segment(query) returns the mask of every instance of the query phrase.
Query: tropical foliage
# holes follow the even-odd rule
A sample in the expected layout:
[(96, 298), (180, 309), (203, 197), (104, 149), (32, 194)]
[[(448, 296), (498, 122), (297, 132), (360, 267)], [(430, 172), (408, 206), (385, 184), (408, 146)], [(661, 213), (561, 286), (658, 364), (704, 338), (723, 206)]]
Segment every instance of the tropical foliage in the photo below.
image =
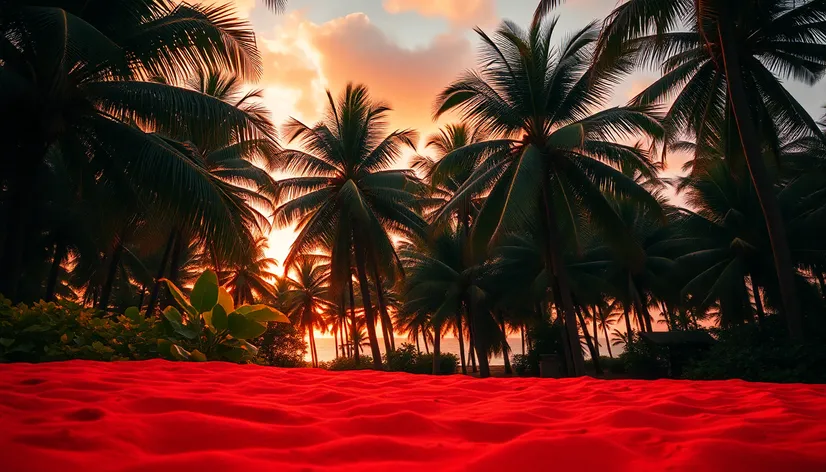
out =
[[(536, 374), (541, 360), (553, 359), (566, 375), (609, 372), (652, 377), (669, 374), (668, 356), (645, 343), (649, 332), (710, 330), (721, 342), (687, 371), (693, 377), (729, 377), (752, 353), (770, 375), (745, 367), (741, 376), (785, 380), (800, 378), (805, 358), (820, 359), (826, 328), (826, 146), (823, 127), (785, 87), (788, 79), (816, 87), (826, 71), (826, 0), (625, 0), (607, 17), (562, 36), (563, 22), (552, 13), (561, 0), (541, 0), (528, 26), (505, 21), (493, 32), (476, 29), (481, 48), (476, 68), (448, 83), (435, 99), (434, 117), (456, 119), (422, 141), (414, 130), (389, 127), (390, 106), (356, 83), (328, 93), (325, 114), (315, 125), (289, 119), (280, 139), (252, 83), (262, 74), (261, 58), (251, 26), (226, 5), (207, 6), (163, 0), (61, 1), (10, 0), (0, 5), (0, 107), (13, 119), (0, 130), (5, 148), (0, 174), (0, 292), (20, 306), (3, 299), (0, 351), (3, 360), (70, 358), (122, 359), (261, 360), (280, 365), (298, 365), (308, 342), (310, 365), (336, 370), (367, 367), (415, 372), (491, 374), (490, 358), (501, 355), (506, 373)], [(614, 107), (616, 86), (642, 68), (659, 70), (661, 76), (624, 105)], [(266, 238), (273, 228), (295, 228), (297, 236), (282, 264), (268, 256)], [(336, 359), (328, 364), (320, 359), (319, 336), (334, 337)], [(443, 351), (443, 337), (458, 338), (459, 359)], [(264, 5), (281, 12), (286, 2), (269, 0)], [(395, 349), (397, 332), (411, 341)], [(508, 338), (521, 335), (521, 351)]]

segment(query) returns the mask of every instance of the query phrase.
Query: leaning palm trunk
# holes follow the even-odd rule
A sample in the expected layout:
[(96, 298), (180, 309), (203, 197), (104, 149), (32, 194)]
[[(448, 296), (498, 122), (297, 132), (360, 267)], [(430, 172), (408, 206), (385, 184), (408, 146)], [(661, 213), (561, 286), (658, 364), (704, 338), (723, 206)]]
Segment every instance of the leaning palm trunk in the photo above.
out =
[[(748, 100), (743, 80), (740, 59), (737, 53), (736, 40), (732, 31), (734, 27), (731, 12), (727, 10), (721, 13), (718, 23), (718, 30), (729, 95), (741, 142), (754, 187), (762, 208), (773, 254), (787, 327), (791, 338), (796, 341), (803, 341), (803, 324), (794, 284), (794, 267), (781, 211), (764, 161), (759, 142), (759, 135), (750, 115)], [(738, 7), (732, 4), (728, 7)]]
[(432, 368), (432, 374), (437, 375), (440, 373), (439, 364), (441, 333), (441, 323), (434, 323), (434, 336), (433, 345)]
[(365, 320), (374, 368), (381, 370), (382, 366), (381, 352), (379, 347), (376, 330), (376, 320), (372, 305), (368, 278), (367, 273), (364, 249), (359, 243), (355, 248), (355, 254), (357, 269), (357, 274), (361, 291), (365, 316)]
[(597, 374), (601, 374), (602, 372), (599, 362), (599, 354), (595, 346), (594, 341), (591, 336), (588, 330), (587, 324), (582, 314), (581, 310), (577, 309), (576, 313), (583, 331), (584, 337), (594, 364), (594, 367)]
[(461, 306), (459, 311), (457, 311), (456, 318), (456, 329), (460, 352), (460, 361), (462, 374), (467, 374), (467, 368), (466, 364), (465, 351), (463, 331), (462, 321)]
[(99, 310), (104, 311), (108, 310), (109, 302), (120, 262), (124, 249), (123, 243), (122, 239), (118, 236), (116, 245), (111, 254), (106, 279), (101, 291), (101, 296), (98, 308)]
[(350, 314), (351, 318), (350, 323), (350, 337), (355, 364), (359, 366), (360, 360), (360, 349), (358, 348), (357, 323), (355, 311), (355, 298), (352, 278), (352, 274), (348, 278), (349, 293), (350, 301)]
[(506, 325), (503, 319), (501, 323), (502, 338), (501, 347), (503, 355), (504, 367), (506, 374), (513, 374), (512, 367), (510, 361), (509, 354), (510, 348), (507, 339)]
[(555, 276), (561, 303), (562, 311), (564, 315), (564, 325), (566, 330), (572, 365), (568, 372), (574, 376), (585, 375), (584, 359), (580, 347), (576, 316), (566, 268), (565, 268), (556, 232), (557, 223), (552, 202), (549, 199), (547, 178), (542, 181), (542, 203), (545, 213), (545, 221), (548, 238), (549, 267)]
[(172, 248), (175, 243), (175, 231), (171, 232), (166, 245), (153, 287), (148, 304), (146, 314), (148, 316), (153, 316), (156, 305), (160, 294), (161, 286), (161, 280), (164, 276), (172, 250)]

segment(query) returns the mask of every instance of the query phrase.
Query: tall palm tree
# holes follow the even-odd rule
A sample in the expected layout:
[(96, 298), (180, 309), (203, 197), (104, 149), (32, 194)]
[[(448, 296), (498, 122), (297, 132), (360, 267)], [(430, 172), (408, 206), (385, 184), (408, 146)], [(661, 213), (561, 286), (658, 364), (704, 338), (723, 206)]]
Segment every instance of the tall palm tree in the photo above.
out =
[(603, 62), (611, 62), (617, 54), (630, 48), (638, 51), (640, 62), (662, 66), (665, 75), (632, 101), (638, 104), (662, 102), (676, 95), (666, 119), (666, 125), (670, 132), (689, 130), (701, 146), (723, 139), (739, 148), (737, 153), (727, 152), (727, 157), (744, 159), (758, 197), (769, 236), (790, 336), (797, 341), (803, 339), (803, 325), (794, 283), (794, 272), (787, 232), (773, 187), (773, 178), (764, 158), (764, 145), (776, 151), (785, 132), (794, 135), (819, 134), (817, 123), (783, 87), (781, 78), (794, 78), (814, 85), (826, 72), (826, 1), (747, 0), (736, 2), (725, 0), (630, 0), (615, 9), (606, 22), (600, 47)]
[[(453, 212), (466, 194), (491, 189), (474, 227), (475, 250), (536, 221), (542, 229), (554, 278), (550, 285), (564, 317), (569, 346), (579, 346), (577, 320), (562, 256), (564, 247), (575, 242), (575, 235), (559, 234), (560, 225), (580, 212), (586, 212), (595, 225), (605, 228), (618, 227), (619, 218), (607, 199), (606, 194), (624, 196), (655, 209), (659, 204), (647, 191), (611, 165), (627, 167), (653, 174), (647, 153), (637, 148), (614, 143), (613, 139), (639, 133), (651, 136), (659, 135), (661, 128), (650, 107), (619, 107), (593, 113), (593, 109), (607, 101), (612, 87), (630, 68), (630, 62), (617, 61), (610, 67), (589, 67), (590, 61), (600, 30), (592, 24), (576, 32), (557, 49), (550, 40), (558, 20), (548, 18), (548, 9), (539, 7), (527, 31), (510, 22), (504, 22), (493, 37), (477, 29), (482, 40), (481, 71), (469, 73), (444, 90), (437, 101), (436, 116), (456, 108), (465, 120), (496, 138), (455, 150), (441, 160), (434, 175), (447, 175), (456, 168), (466, 168), (480, 153), (487, 156), (453, 199), (454, 205), (445, 206), (439, 217)], [(572, 348), (570, 364), (575, 375), (584, 375), (584, 361), (580, 350)], [(611, 235), (622, 239), (620, 232), (613, 231)]]
[(256, 244), (255, 254), (248, 262), (236, 264), (230, 267), (224, 267), (218, 275), (221, 283), (233, 297), (235, 304), (251, 303), (257, 300), (266, 301), (266, 303), (276, 303), (283, 294), (283, 289), (279, 290), (276, 284), (279, 278), (273, 269), (279, 264), (275, 259), (268, 257), (264, 254), (267, 244), (267, 240), (261, 237)]
[(216, 99), (172, 85), (146, 79), (159, 76), (176, 82), (196, 71), (221, 68), (255, 79), (262, 68), (250, 25), (234, 17), (231, 5), (221, 5), (208, 7), (151, 0), (136, 2), (35, 2), (13, 0), (0, 5), (0, 29), (5, 46), (0, 53), (3, 67), (0, 101), (7, 115), (16, 117), (3, 130), (3, 140), (9, 148), (9, 165), (2, 168), (3, 201), (8, 210), (9, 228), (2, 253), (3, 274), (0, 278), (0, 290), (14, 298), (23, 268), (25, 242), (31, 238), (39, 211), (33, 193), (39, 176), (43, 174), (47, 155), (57, 146), (70, 175), (109, 179), (120, 186), (137, 190), (141, 200), (162, 206), (169, 221), (203, 221), (204, 231), (214, 238), (235, 239), (238, 228), (227, 222), (222, 194), (185, 148), (169, 142), (153, 130), (169, 134), (207, 124), (222, 123), (222, 133), (243, 135), (249, 124), (248, 117)]
[(315, 339), (315, 330), (326, 331), (327, 326), (322, 313), (335, 305), (329, 301), (329, 261), (327, 257), (313, 254), (306, 254), (295, 258), (286, 275), (289, 289), (284, 293), (284, 305), (291, 320), (302, 332), (308, 334), (313, 368), (318, 366), (318, 354)]
[[(390, 236), (420, 231), (426, 225), (416, 211), (416, 197), (414, 193), (417, 180), (412, 171), (390, 169), (405, 146), (414, 147), (415, 133), (410, 130), (398, 130), (387, 134), (386, 117), (389, 107), (372, 100), (365, 86), (349, 84), (337, 102), (328, 91), (329, 106), (326, 119), (312, 128), (292, 118), (286, 127), (289, 140), (298, 142), (304, 150), (286, 150), (280, 154), (281, 170), (298, 176), (279, 181), (280, 204), (275, 213), (275, 224), (281, 226), (297, 223), (299, 232), (285, 263), (290, 264), (301, 254), (323, 248), (331, 253), (331, 282), (334, 293), (347, 284), (354, 261), (363, 303), (374, 366), (381, 369), (381, 357), (375, 328), (376, 318), (371, 299), (369, 279), (370, 271), (378, 284), (382, 273), (391, 273), (398, 268), (398, 257)], [(368, 271), (374, 263), (380, 270)]]
[[(455, 198), (457, 193), (472, 174), (473, 169), (484, 161), (485, 155), (481, 153), (470, 160), (466, 168), (458, 168), (448, 174), (443, 172), (434, 180), (434, 174), (439, 162), (447, 155), (456, 150), (481, 141), (487, 136), (465, 123), (450, 124), (428, 138), (426, 148), (436, 151), (435, 158), (424, 156), (415, 156), (412, 168), (422, 174), (429, 185), (425, 187), (426, 193), (421, 203), (426, 216), (431, 218), (439, 213)], [(455, 212), (455, 221), (448, 221), (447, 224), (454, 224), (458, 227), (461, 238), (462, 255), (466, 267), (473, 265), (473, 259), (470, 241), (470, 231), (472, 222), (476, 217), (483, 198), (481, 191), (477, 194), (468, 193), (462, 197), (463, 201), (454, 203)], [(464, 346), (463, 311), (467, 313), (468, 328), (471, 336), (473, 336), (473, 319), (475, 312), (469, 292), (463, 302), (466, 310), (457, 310), (455, 314), (455, 331), (459, 342), (461, 370), (466, 373), (465, 351)], [(446, 222), (436, 222), (437, 226)]]

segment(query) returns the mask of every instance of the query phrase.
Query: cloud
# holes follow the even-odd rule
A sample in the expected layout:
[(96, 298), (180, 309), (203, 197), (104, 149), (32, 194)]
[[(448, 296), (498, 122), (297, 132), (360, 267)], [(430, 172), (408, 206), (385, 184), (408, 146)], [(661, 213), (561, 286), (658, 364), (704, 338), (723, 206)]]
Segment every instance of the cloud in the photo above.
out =
[(431, 132), (436, 128), (431, 119), (432, 105), (438, 93), (464, 70), (473, 66), (474, 54), (470, 41), (462, 35), (449, 34), (436, 37), (426, 46), (414, 49), (405, 48), (395, 42), (362, 13), (355, 13), (317, 25), (294, 13), (272, 36), (262, 38), (265, 72), (260, 86), (267, 91), (267, 104), (271, 106), (275, 119), (282, 121), (288, 111), (311, 123), (319, 118), (326, 105), (325, 87), (330, 89), (335, 96), (350, 82), (367, 84), (374, 99), (386, 101), (394, 109), (390, 117), (392, 128), (416, 128), (423, 132)]
[(412, 11), (426, 17), (444, 17), (453, 25), (466, 27), (480, 25), (489, 25), (497, 21), (495, 0), (384, 0), (383, 5), (386, 11), (392, 14), (402, 13)]

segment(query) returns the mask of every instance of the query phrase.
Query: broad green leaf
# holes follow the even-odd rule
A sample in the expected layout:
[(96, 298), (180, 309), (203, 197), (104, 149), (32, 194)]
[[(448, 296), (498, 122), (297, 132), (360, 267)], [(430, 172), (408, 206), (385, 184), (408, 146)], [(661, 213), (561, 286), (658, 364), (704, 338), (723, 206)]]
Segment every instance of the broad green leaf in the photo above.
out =
[(212, 323), (213, 312), (212, 311), (208, 311), (201, 314), (202, 317), (205, 325), (210, 331), (214, 333), (215, 329)]
[(247, 351), (253, 356), (257, 355), (258, 353), (258, 347), (248, 342), (243, 340), (239, 340), (239, 343), (241, 347)]
[(190, 300), (193, 307), (200, 313), (210, 311), (218, 302), (219, 293), (218, 280), (216, 273), (211, 270), (207, 270), (199, 277), (195, 284), (191, 293)]
[(182, 325), (183, 321), (183, 318), (181, 314), (176, 308), (172, 306), (168, 306), (163, 312), (164, 317), (175, 327), (177, 325)]
[(222, 304), (219, 304), (212, 308), (211, 315), (211, 319), (212, 325), (216, 331), (220, 332), (225, 330), (228, 328), (227, 319), (227, 314)]
[(219, 346), (219, 352), (222, 357), (226, 360), (232, 362), (238, 363), (242, 361), (249, 356), (249, 352), (244, 349), (239, 347)]
[(218, 304), (222, 306), (224, 310), (227, 314), (235, 311), (234, 301), (231, 295), (224, 287), (220, 287), (218, 297)]
[(171, 281), (167, 279), (160, 279), (165, 282), (170, 292), (175, 300), (188, 314), (196, 317), (199, 313), (190, 303), (185, 296), (175, 284)]
[(177, 360), (191, 360), (191, 353), (177, 344), (171, 344), (170, 348), (170, 352), (173, 358)]
[(252, 305), (242, 314), (248, 319), (259, 322), (267, 322), (271, 321), (275, 322), (290, 323), (289, 319), (281, 312), (271, 307), (264, 305)]
[(145, 320), (140, 311), (137, 307), (130, 307), (126, 309), (124, 314), (129, 321), (133, 323), (138, 324)]
[(235, 338), (242, 340), (245, 339), (249, 339), (258, 337), (266, 331), (266, 327), (262, 324), (247, 318), (243, 315), (237, 313), (233, 313), (228, 316), (228, 326), (230, 334)]
[(190, 354), (190, 360), (197, 362), (203, 362), (207, 361), (207, 358), (205, 354), (196, 349), (197, 350), (193, 350)]
[(16, 339), (8, 338), (0, 338), (0, 345), (1, 345), (7, 348), (14, 344), (15, 340)]

